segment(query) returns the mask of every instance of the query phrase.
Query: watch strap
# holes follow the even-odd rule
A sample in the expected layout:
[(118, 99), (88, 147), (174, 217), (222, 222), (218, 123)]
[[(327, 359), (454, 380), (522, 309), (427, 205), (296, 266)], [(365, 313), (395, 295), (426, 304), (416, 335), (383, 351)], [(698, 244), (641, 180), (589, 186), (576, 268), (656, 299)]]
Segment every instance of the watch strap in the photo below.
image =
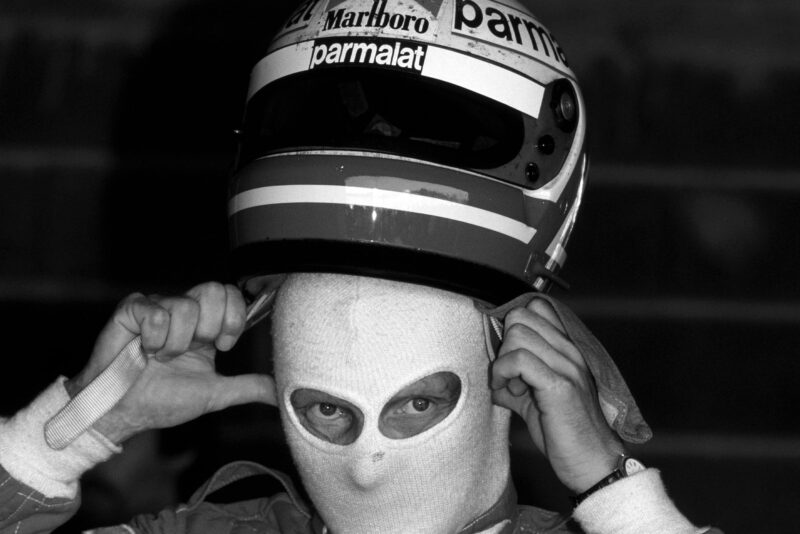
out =
[(625, 474), (620, 469), (616, 469), (610, 474), (595, 484), (585, 491), (572, 497), (574, 506), (577, 506), (587, 498), (594, 493), (625, 477)]
[(583, 492), (572, 497), (574, 506), (577, 506), (592, 494), (623, 478), (645, 469), (644, 465), (638, 461), (621, 453), (618, 460), (616, 469), (607, 476)]

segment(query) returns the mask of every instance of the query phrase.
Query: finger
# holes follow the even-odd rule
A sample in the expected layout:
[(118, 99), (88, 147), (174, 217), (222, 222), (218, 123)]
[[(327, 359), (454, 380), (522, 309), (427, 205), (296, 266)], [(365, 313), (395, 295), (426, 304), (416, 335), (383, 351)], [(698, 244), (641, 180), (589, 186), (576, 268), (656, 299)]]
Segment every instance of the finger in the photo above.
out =
[(564, 388), (570, 382), (567, 378), (556, 372), (540, 358), (535, 354), (524, 349), (520, 349), (508, 353), (496, 360), (492, 365), (491, 388), (495, 390), (506, 388), (511, 380), (517, 378), (523, 381), (535, 390), (542, 391), (557, 391)]
[(506, 385), (506, 389), (513, 395), (517, 397), (524, 395), (529, 392), (529, 387), (520, 377), (515, 377), (510, 380)]
[(188, 297), (169, 297), (161, 300), (159, 304), (169, 312), (170, 318), (169, 331), (165, 342), (162, 348), (155, 352), (155, 357), (162, 361), (167, 358), (175, 357), (186, 352), (189, 348), (195, 333), (200, 313), (200, 304), (195, 300)]
[[(575, 348), (564, 347), (563, 351), (557, 349), (547, 341), (540, 330), (531, 328), (522, 322), (518, 321), (510, 325), (506, 324), (506, 332), (503, 343), (498, 352), (498, 358), (503, 358), (506, 354), (522, 350), (535, 354), (545, 362), (552, 370), (577, 380), (585, 373), (584, 369), (585, 365), (580, 355)], [(531, 315), (532, 313), (523, 309), (515, 310), (516, 315)], [(539, 318), (528, 322), (544, 320)], [(573, 352), (570, 356), (569, 350)]]
[(81, 374), (82, 379), (91, 380), (101, 372), (119, 353), (126, 345), (138, 335), (142, 336), (142, 344), (145, 352), (152, 352), (163, 346), (169, 326), (169, 315), (166, 310), (140, 293), (134, 293), (122, 300), (117, 307), (114, 313), (98, 336), (88, 365)]
[(533, 300), (528, 304), (527, 309), (546, 319), (549, 323), (559, 330), (562, 334), (566, 335), (566, 329), (561, 321), (552, 305), (546, 301), (538, 298)]
[(542, 449), (543, 439), (541, 426), (538, 424), (540, 417), (540, 413), (535, 404), (530, 397), (521, 397), (515, 396), (507, 389), (501, 389), (492, 392), (492, 401), (494, 404), (508, 409), (520, 416), (526, 421), (529, 431), (535, 443), (540, 450)]
[(156, 303), (145, 299), (135, 303), (132, 309), (133, 316), (140, 326), (140, 332), (142, 343), (142, 347), (145, 353), (150, 354), (155, 353), (163, 347), (167, 339), (171, 322), (168, 310)]
[(585, 362), (580, 352), (570, 339), (544, 315), (538, 312), (553, 313), (552, 309), (548, 312), (549, 304), (542, 301), (533, 301), (542, 303), (544, 307), (530, 305), (526, 308), (515, 308), (508, 313), (505, 321), (506, 339), (509, 335), (507, 331), (517, 325), (523, 325), (539, 335), (556, 350), (560, 352), (581, 368), (585, 368)]
[(230, 377), (220, 376), (216, 382), (215, 393), (211, 406), (211, 410), (220, 410), (232, 406), (255, 402), (277, 406), (277, 398), (275, 381), (271, 376), (259, 374), (247, 374)]
[(223, 320), (226, 312), (226, 289), (221, 283), (212, 282), (199, 285), (189, 290), (187, 295), (199, 303), (199, 314), (193, 340), (196, 344), (209, 345), (218, 337), (222, 329)]
[(139, 293), (134, 293), (122, 301), (98, 340), (114, 357), (129, 342), (139, 334), (142, 339), (142, 345), (145, 352), (153, 352), (162, 347), (167, 337), (170, 319), (168, 311), (158, 304)]
[(215, 342), (217, 348), (222, 351), (227, 351), (231, 349), (244, 331), (246, 323), (246, 306), (242, 295), (238, 288), (229, 284), (224, 286), (226, 294), (226, 301), (225, 312), (222, 323), (221, 331)]
[(493, 390), (491, 394), (493, 403), (510, 409), (519, 415), (524, 415), (525, 410), (534, 410), (530, 413), (539, 413), (535, 405), (530, 396), (516, 396), (507, 388), (501, 388), (503, 389)]

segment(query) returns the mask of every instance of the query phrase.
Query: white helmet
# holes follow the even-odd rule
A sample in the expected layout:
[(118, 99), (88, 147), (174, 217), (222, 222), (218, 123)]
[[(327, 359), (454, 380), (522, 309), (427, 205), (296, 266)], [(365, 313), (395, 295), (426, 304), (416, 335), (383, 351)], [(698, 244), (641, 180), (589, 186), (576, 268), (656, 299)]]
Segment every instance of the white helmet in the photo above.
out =
[(429, 284), (499, 303), (531, 289), (544, 289), (565, 261), (564, 249), (578, 212), (588, 166), (584, 148), (586, 123), (581, 92), (556, 39), (524, 6), (514, 0), (306, 0), (299, 6), (272, 41), (267, 55), (253, 68), (237, 167), (231, 184), (229, 210), (233, 273), (250, 290), (246, 282), (269, 274), (299, 271), (326, 271), (367, 274)]

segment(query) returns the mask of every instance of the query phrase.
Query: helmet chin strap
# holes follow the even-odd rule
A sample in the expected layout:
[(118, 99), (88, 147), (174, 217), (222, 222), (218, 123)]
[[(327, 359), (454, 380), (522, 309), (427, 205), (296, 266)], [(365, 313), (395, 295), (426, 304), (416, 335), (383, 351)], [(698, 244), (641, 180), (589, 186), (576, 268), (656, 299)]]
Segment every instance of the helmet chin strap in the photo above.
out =
[(547, 282), (554, 284), (566, 291), (570, 290), (570, 284), (543, 265), (537, 261), (531, 268), (530, 272), (534, 277), (542, 279)]
[(501, 320), (495, 317), (483, 313), (482, 316), (484, 331), (484, 338), (486, 346), (486, 352), (490, 361), (493, 361), (497, 359), (497, 355), (504, 336), (503, 328), (503, 324)]
[[(55, 415), (45, 425), (45, 440), (53, 450), (63, 450), (101, 418), (118, 403), (133, 385), (146, 367), (148, 355), (142, 349), (141, 336), (137, 336), (123, 348), (109, 365)], [(245, 329), (249, 329), (270, 314), (278, 285), (266, 284), (247, 309)]]

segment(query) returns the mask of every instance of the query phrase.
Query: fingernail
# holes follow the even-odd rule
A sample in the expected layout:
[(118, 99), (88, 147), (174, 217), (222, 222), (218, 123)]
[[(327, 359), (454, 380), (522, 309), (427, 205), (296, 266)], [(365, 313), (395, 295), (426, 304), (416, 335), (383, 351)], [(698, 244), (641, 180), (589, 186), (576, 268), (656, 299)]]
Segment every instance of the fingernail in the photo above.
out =
[(236, 341), (236, 337), (226, 334), (222, 334), (217, 340), (216, 344), (217, 348), (221, 351), (227, 351), (231, 349), (234, 345)]

